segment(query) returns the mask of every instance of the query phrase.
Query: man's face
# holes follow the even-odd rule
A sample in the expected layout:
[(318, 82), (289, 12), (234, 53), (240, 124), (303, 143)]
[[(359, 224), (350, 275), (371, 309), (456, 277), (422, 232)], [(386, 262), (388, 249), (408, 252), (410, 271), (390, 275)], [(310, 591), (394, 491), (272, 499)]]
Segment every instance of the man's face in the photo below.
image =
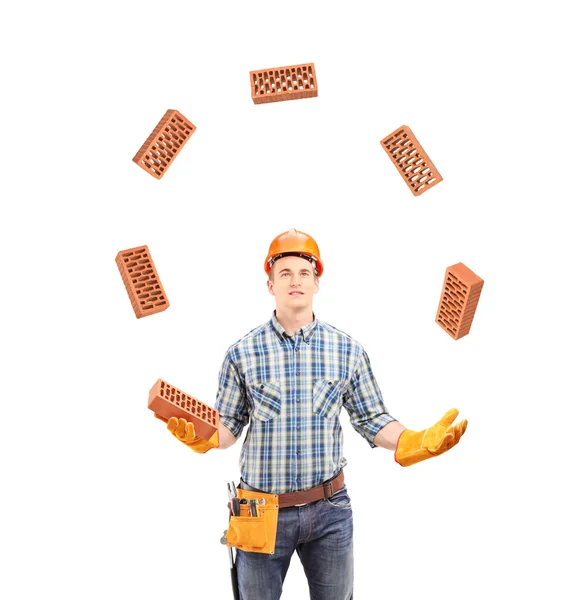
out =
[(272, 266), (273, 281), (267, 281), (269, 293), (275, 296), (277, 308), (301, 309), (312, 306), (313, 295), (317, 293), (319, 288), (319, 281), (316, 277), (311, 263), (303, 258), (295, 256), (289, 256), (278, 259)]

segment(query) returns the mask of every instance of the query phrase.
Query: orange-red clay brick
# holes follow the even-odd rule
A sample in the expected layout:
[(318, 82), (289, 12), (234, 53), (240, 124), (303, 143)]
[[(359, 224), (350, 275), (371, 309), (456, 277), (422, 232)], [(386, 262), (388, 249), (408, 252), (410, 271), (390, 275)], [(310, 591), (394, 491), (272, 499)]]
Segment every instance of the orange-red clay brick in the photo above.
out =
[(208, 441), (218, 429), (218, 412), (209, 406), (165, 382), (159, 379), (149, 391), (148, 407), (157, 415), (168, 421), (171, 417), (183, 418), (194, 425), (196, 435)]
[(132, 160), (155, 178), (161, 179), (184, 145), (196, 128), (192, 123), (176, 110), (168, 109), (155, 128)]
[(252, 100), (256, 104), (315, 97), (318, 95), (318, 89), (314, 63), (306, 64), (252, 71), (250, 73), (250, 77)]
[(164, 291), (147, 246), (142, 246), (118, 252), (115, 259), (137, 318), (140, 318), (166, 310), (169, 306), (169, 302)]
[(436, 168), (409, 127), (404, 125), (385, 137), (380, 143), (391, 159), (414, 195), (418, 196), (443, 180)]
[(439, 306), (436, 317), (436, 321), (453, 339), (457, 340), (469, 333), (484, 282), (484, 281), (461, 262), (447, 268)]

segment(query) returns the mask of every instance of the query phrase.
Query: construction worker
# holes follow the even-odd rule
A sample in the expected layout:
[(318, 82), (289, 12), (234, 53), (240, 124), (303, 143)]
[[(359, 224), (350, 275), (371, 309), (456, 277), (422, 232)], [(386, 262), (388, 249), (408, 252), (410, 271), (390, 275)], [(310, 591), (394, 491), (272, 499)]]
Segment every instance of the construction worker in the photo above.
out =
[(237, 550), (236, 564), (240, 598), (244, 600), (279, 600), (292, 555), (297, 552), (307, 577), (311, 600), (350, 600), (353, 595), (353, 524), (350, 500), (344, 480), (343, 434), (338, 416), (343, 407), (349, 412), (351, 425), (369, 444), (395, 451), (395, 460), (404, 467), (445, 452), (458, 443), (466, 428), (466, 420), (453, 425), (459, 411), (452, 409), (434, 426), (419, 432), (408, 430), (387, 412), (367, 355), (362, 346), (348, 335), (315, 317), (313, 311), (313, 297), (318, 292), (323, 265), (315, 239), (300, 231), (291, 229), (273, 239), (264, 263), (269, 293), (274, 296), (276, 308), (269, 321), (251, 331), (227, 350), (221, 371), (215, 407), (221, 417), (217, 436), (209, 442), (197, 437), (192, 424), (172, 418), (167, 427), (178, 439), (197, 452), (203, 453), (214, 447), (227, 448), (235, 443), (245, 426), (249, 425), (240, 455), (241, 489), (279, 495), (279, 510), (274, 554)]

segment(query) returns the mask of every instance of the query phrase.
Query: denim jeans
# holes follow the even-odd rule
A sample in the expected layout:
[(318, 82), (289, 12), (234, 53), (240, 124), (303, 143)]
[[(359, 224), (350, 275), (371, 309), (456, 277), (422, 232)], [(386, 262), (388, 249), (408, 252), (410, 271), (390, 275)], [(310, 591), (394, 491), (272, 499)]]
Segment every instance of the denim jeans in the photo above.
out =
[(275, 554), (237, 551), (236, 562), (241, 600), (277, 600), (281, 597), (284, 580), (293, 554), (297, 552), (307, 577), (310, 593), (310, 600), (353, 600), (353, 521), (350, 500), (345, 485), (330, 498), (297, 507), (290, 507), (279, 510)]

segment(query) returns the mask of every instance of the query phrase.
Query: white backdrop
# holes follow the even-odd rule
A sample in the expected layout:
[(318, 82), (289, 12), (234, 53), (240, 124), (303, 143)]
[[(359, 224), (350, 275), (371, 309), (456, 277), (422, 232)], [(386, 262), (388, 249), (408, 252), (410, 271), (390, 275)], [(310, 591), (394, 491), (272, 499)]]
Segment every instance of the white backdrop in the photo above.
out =
[[(149, 389), (159, 377), (212, 405), (226, 347), (269, 318), (273, 305), (261, 266), (272, 237), (292, 227), (311, 233), (320, 245), (325, 271), (315, 303), (316, 316), (353, 336), (365, 346), (391, 414), (413, 430), (431, 426), (447, 409), (457, 406), (470, 425), (459, 446), (442, 457), (402, 470), (387, 450), (369, 448), (344, 417), (346, 474), (355, 520), (356, 598), (581, 598), (582, 534), (581, 450), (582, 384), (582, 152), (581, 33), (572, 2), (442, 2), (278, 3), (104, 2), (24, 2), (2, 8), (4, 142), (1, 179), (2, 339), (1, 501), (2, 597), (13, 600), (40, 598), (231, 598), (228, 559), (219, 538), (227, 523), (226, 481), (237, 480), (241, 438), (233, 449), (197, 456), (180, 445), (146, 407)], [(455, 342), (434, 322), (445, 268), (461, 261), (486, 281), (469, 336)], [(165, 312), (136, 320), (114, 260), (118, 251), (147, 243), (171, 305)], [(161, 181), (153, 179), (130, 160), (169, 107), (180, 111), (198, 127)], [(378, 142), (402, 124), (409, 125), (445, 179), (419, 198), (412, 195)], [(315, 62), (319, 98), (255, 106), (250, 97), (249, 70)], [(285, 581), (283, 599), (309, 598), (306, 581), (296, 556)]]

